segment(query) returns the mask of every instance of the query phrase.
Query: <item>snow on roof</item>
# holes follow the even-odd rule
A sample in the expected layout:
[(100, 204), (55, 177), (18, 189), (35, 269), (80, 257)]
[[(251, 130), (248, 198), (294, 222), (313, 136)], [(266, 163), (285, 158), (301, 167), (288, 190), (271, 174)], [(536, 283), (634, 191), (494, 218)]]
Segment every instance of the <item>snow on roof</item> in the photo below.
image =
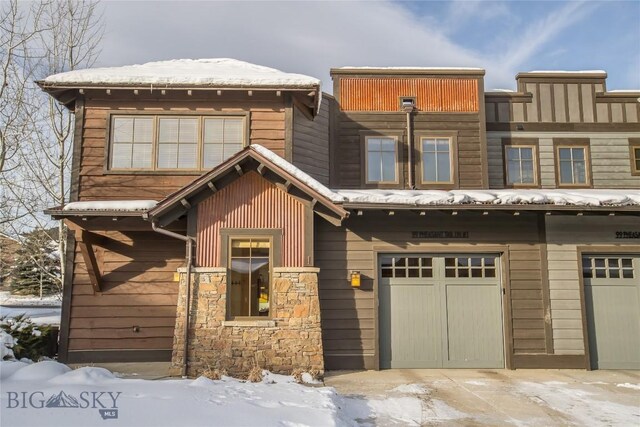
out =
[(86, 86), (99, 85), (142, 85), (177, 86), (184, 85), (193, 86), (197, 85), (219, 87), (268, 87), (291, 88), (312, 88), (320, 85), (320, 80), (305, 75), (282, 72), (276, 69), (227, 58), (213, 58), (211, 59), (185, 59), (161, 61), (135, 65), (77, 70), (52, 75), (43, 80), (45, 84)]
[(634, 94), (640, 92), (640, 89), (617, 89), (615, 90), (608, 90), (607, 93), (630, 93)]
[(344, 198), (345, 203), (362, 204), (382, 204), (417, 206), (460, 205), (546, 205), (569, 206), (640, 206), (640, 191), (628, 190), (562, 190), (558, 189), (542, 190), (522, 189), (524, 190), (454, 190), (450, 191), (432, 190), (335, 190), (336, 193)]
[(63, 207), (63, 211), (119, 211), (128, 212), (145, 211), (156, 206), (157, 201), (151, 200), (112, 200), (108, 201), (94, 201), (72, 202), (67, 204)]
[(426, 71), (435, 70), (457, 70), (480, 71), (486, 71), (482, 68), (474, 67), (422, 67), (400, 66), (377, 67), (369, 66), (345, 66), (343, 67), (334, 68), (337, 70), (422, 70)]
[(602, 70), (573, 70), (575, 71), (567, 70), (534, 70), (526, 72), (522, 73), (523, 74), (533, 73), (540, 74), (606, 74), (606, 71)]
[(251, 144), (249, 147), (291, 175), (295, 177), (308, 186), (328, 199), (335, 203), (339, 203), (344, 201), (344, 198), (328, 188), (312, 177), (270, 150), (258, 144)]
[(510, 93), (514, 93), (517, 92), (511, 89), (502, 89), (498, 88), (496, 89), (492, 89), (486, 92), (501, 92)]

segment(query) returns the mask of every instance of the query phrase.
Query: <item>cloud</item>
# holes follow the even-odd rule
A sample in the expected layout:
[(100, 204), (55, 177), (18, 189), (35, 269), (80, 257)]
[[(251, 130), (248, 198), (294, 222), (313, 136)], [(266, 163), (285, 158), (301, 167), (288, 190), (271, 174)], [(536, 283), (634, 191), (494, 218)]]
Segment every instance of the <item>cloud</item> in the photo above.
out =
[[(325, 90), (330, 90), (329, 68), (348, 65), (393, 66), (460, 66), (483, 67), (487, 69), (487, 87), (497, 84), (514, 86), (513, 78), (518, 67), (538, 52), (558, 34), (586, 14), (590, 8), (581, 3), (570, 3), (530, 26), (524, 35), (499, 54), (474, 51), (452, 41), (443, 27), (416, 15), (400, 4), (391, 2), (113, 2), (103, 3), (107, 31), (103, 43), (103, 51), (98, 66), (121, 65), (176, 58), (230, 57), (294, 72), (308, 74), (322, 79)], [(477, 16), (488, 19), (508, 12), (504, 5), (494, 4), (490, 7), (484, 2), (456, 2), (449, 10), (449, 20), (462, 23)]]

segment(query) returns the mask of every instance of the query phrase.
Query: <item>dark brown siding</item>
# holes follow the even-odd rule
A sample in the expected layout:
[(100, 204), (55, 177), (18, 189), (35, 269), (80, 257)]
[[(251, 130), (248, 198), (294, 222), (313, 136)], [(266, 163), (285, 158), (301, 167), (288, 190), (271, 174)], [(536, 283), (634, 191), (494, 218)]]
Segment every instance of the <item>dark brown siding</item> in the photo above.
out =
[(331, 97), (323, 99), (320, 109), (314, 120), (309, 120), (298, 108), (294, 107), (293, 126), (293, 164), (316, 179), (323, 184), (329, 185), (329, 113), (330, 103), (334, 102)]
[[(69, 329), (69, 360), (74, 361), (73, 351), (96, 350), (153, 350), (166, 351), (172, 349), (177, 301), (177, 284), (174, 280), (174, 273), (184, 262), (184, 243), (149, 231), (108, 231), (96, 233), (104, 237), (99, 246), (94, 246), (103, 283), (102, 292), (94, 293), (82, 256), (77, 245), (74, 266)], [(135, 326), (139, 327), (139, 332), (134, 331)]]
[(108, 141), (107, 128), (108, 112), (118, 112), (124, 114), (143, 111), (152, 114), (156, 112), (194, 113), (211, 114), (217, 112), (245, 112), (250, 114), (250, 142), (260, 144), (284, 157), (285, 147), (285, 112), (282, 98), (256, 93), (252, 97), (232, 98), (224, 92), (218, 99), (216, 93), (210, 93), (206, 96), (197, 92), (193, 96), (170, 100), (159, 96), (141, 95), (136, 97), (132, 94), (127, 97), (113, 95), (109, 97), (88, 94), (86, 99), (84, 114), (84, 127), (82, 135), (82, 154), (79, 175), (79, 200), (160, 199), (192, 181), (199, 174), (119, 174), (105, 173), (105, 147)]
[[(316, 265), (320, 268), (319, 285), (326, 369), (376, 369), (376, 339), (375, 252), (396, 252), (427, 251), (437, 253), (476, 251), (496, 252), (497, 247), (506, 252), (503, 258), (509, 262), (504, 276), (510, 281), (505, 284), (507, 295), (504, 306), (507, 329), (506, 337), (507, 360), (514, 354), (545, 354), (545, 310), (543, 306), (541, 254), (542, 246), (539, 242), (537, 219), (532, 215), (512, 217), (501, 214), (486, 216), (469, 214), (455, 216), (433, 213), (424, 217), (408, 212), (397, 212), (393, 217), (367, 210), (362, 217), (351, 217), (339, 228), (321, 220), (316, 220), (315, 255)], [(427, 241), (412, 238), (411, 232), (418, 230), (469, 230), (469, 241)], [(361, 271), (363, 284), (359, 290), (350, 287), (349, 276), (351, 270)]]
[[(392, 113), (358, 113), (338, 112), (337, 136), (335, 141), (337, 184), (341, 188), (354, 188), (363, 187), (363, 151), (361, 135), (366, 132), (383, 135), (388, 131), (403, 134), (400, 157), (403, 161), (401, 176), (404, 176), (405, 186), (407, 181), (406, 149), (406, 114), (398, 112)], [(480, 113), (424, 113), (420, 112), (413, 115), (414, 151), (413, 161), (418, 165), (419, 153), (419, 142), (414, 137), (421, 132), (436, 133), (441, 130), (444, 136), (449, 136), (453, 131), (457, 136), (457, 155), (458, 187), (463, 188), (482, 188), (485, 165), (482, 164), (483, 152), (483, 138), (481, 134)]]

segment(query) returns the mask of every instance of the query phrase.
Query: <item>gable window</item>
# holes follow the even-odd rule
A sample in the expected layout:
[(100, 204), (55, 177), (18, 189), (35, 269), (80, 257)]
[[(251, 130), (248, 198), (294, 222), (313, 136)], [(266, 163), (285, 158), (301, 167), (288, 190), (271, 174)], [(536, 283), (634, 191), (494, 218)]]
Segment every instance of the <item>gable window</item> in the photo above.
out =
[(640, 138), (629, 139), (630, 152), (631, 168), (631, 175), (640, 175)]
[(562, 145), (560, 144), (556, 146), (556, 159), (558, 182), (559, 186), (587, 186), (590, 184), (589, 167), (589, 160), (588, 147), (585, 145)]
[(230, 238), (229, 272), (230, 284), (228, 291), (228, 308), (229, 318), (246, 317), (268, 317), (270, 309), (270, 297), (272, 246), (270, 237), (244, 237), (242, 238)]
[(163, 115), (139, 115), (133, 116), (111, 115), (111, 124), (109, 154), (109, 170), (144, 170), (153, 171), (174, 170), (197, 171), (214, 168), (242, 149), (245, 144), (246, 125), (247, 119), (243, 116), (209, 116), (187, 115), (183, 116)]
[(365, 138), (366, 152), (366, 183), (398, 183), (397, 170), (397, 142), (396, 138), (388, 137), (378, 137), (368, 136)]
[(426, 184), (433, 183), (453, 183), (452, 146), (452, 142), (451, 138), (421, 138), (422, 172), (422, 182)]
[(536, 146), (529, 146), (507, 145), (505, 149), (506, 179), (507, 186), (533, 186), (537, 184), (536, 163)]

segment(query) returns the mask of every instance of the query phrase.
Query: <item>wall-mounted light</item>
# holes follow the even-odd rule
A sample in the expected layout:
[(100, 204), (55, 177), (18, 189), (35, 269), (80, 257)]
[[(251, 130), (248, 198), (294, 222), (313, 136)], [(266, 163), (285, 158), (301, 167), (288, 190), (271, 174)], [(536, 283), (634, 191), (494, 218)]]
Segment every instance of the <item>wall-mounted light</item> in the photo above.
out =
[(350, 276), (351, 286), (354, 287), (360, 287), (361, 285), (361, 276), (360, 271), (351, 271)]

